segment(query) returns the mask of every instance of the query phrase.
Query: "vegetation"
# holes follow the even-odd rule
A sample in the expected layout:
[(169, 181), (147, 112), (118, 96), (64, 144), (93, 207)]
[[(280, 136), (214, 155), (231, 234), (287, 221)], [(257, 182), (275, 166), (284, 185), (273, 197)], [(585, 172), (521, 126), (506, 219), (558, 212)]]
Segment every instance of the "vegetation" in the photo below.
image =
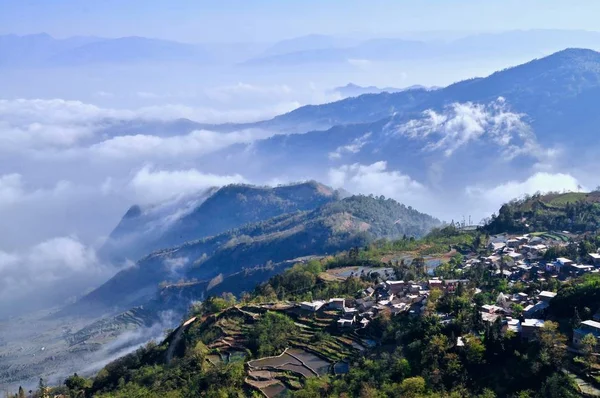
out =
[(575, 232), (598, 231), (600, 224), (600, 192), (596, 191), (589, 193), (551, 193), (543, 195), (538, 193), (532, 196), (527, 196), (519, 200), (514, 200), (502, 206), (497, 215), (493, 215), (484, 228), (488, 233), (516, 232), (514, 233), (541, 231), (561, 231), (565, 230)]
[[(449, 277), (457, 275), (456, 265), (461, 261), (461, 250), (482, 250), (483, 235), (479, 231), (464, 233), (451, 226), (433, 232), (419, 241), (408, 237), (391, 242), (378, 241), (335, 256), (312, 260), (286, 270), (237, 298), (230, 294), (210, 297), (204, 303), (193, 308), (190, 314), (200, 319), (173, 333), (161, 345), (151, 344), (108, 365), (90, 382), (75, 375), (64, 383), (68, 393), (89, 397), (214, 397), (259, 396), (257, 390), (247, 381), (248, 371), (244, 364), (246, 360), (281, 355), (287, 347), (299, 347), (332, 363), (342, 360), (349, 361), (350, 372), (337, 376), (309, 377), (274, 369), (275, 379), (289, 396), (306, 397), (570, 397), (579, 396), (574, 382), (560, 370), (567, 365), (566, 338), (557, 323), (548, 321), (532, 340), (525, 341), (509, 332), (503, 332), (501, 324), (483, 322), (476, 305), (495, 301), (500, 292), (512, 292), (506, 281), (474, 269), (461, 276), (471, 279), (470, 285), (459, 284), (454, 293), (432, 292), (423, 314), (417, 317), (406, 314), (392, 316), (384, 310), (362, 332), (345, 332), (335, 327), (335, 316), (331, 314), (306, 315), (289, 309), (288, 302), (343, 297), (350, 299), (360, 297), (357, 293), (379, 280), (377, 273), (356, 275), (342, 280), (332, 280), (324, 277), (328, 272), (351, 265), (392, 268), (394, 273), (417, 279), (427, 278), (421, 257), (415, 257), (409, 264), (389, 259), (397, 247), (419, 255), (432, 248), (451, 255), (436, 273)], [(589, 314), (599, 302), (600, 277), (589, 276), (561, 288), (550, 309), (557, 319), (572, 316), (572, 307), (582, 314)], [(353, 347), (364, 339), (370, 339), (378, 343), (374, 348), (358, 351)], [(579, 362), (591, 369), (595, 357), (584, 349)], [(481, 286), (483, 292), (476, 295), (472, 286)], [(438, 314), (444, 314), (450, 321), (441, 323)], [(515, 292), (523, 287), (513, 286)], [(458, 344), (458, 335), (464, 344)]]

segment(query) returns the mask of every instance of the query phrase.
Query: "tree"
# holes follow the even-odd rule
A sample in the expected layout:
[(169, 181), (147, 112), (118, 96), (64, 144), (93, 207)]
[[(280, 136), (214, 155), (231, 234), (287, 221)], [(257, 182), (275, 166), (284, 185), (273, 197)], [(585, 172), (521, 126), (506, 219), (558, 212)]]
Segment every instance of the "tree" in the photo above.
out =
[(69, 390), (73, 396), (77, 396), (80, 394), (84, 393), (85, 389), (91, 387), (91, 382), (75, 373), (74, 372), (73, 376), (68, 377), (64, 382), (65, 385)]
[(18, 393), (18, 398), (24, 398), (26, 397), (25, 392), (22, 387), (23, 386), (19, 386)]
[(571, 320), (571, 327), (574, 329), (580, 328), (579, 327), (582, 321), (581, 320), (577, 307), (574, 307), (574, 314)]
[(411, 377), (403, 380), (400, 385), (400, 389), (403, 397), (411, 398), (415, 398), (425, 392), (425, 380), (421, 377)]
[(40, 378), (38, 385), (38, 393), (41, 398), (47, 398), (48, 396), (48, 390), (45, 381), (44, 382), (43, 378)]
[(584, 354), (586, 363), (587, 371), (590, 371), (595, 361), (594, 351), (596, 346), (596, 339), (593, 334), (589, 333), (584, 336), (581, 341), (581, 350)]
[(539, 357), (543, 365), (550, 365), (557, 369), (561, 367), (563, 363), (563, 359), (566, 353), (566, 337), (560, 333), (558, 323), (550, 321), (546, 321), (543, 327), (539, 330), (538, 337), (540, 348)]
[(261, 355), (268, 355), (279, 354), (287, 345), (289, 340), (295, 335), (297, 328), (292, 319), (285, 315), (269, 311), (255, 324), (254, 329), (251, 334), (250, 344), (254, 351)]

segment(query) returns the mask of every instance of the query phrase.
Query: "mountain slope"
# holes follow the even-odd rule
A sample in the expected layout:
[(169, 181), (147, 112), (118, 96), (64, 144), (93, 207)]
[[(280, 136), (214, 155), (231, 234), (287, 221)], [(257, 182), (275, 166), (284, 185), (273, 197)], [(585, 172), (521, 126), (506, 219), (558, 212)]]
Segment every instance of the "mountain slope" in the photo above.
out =
[(248, 223), (257, 222), (286, 213), (298, 211), (311, 210), (327, 202), (338, 199), (338, 192), (314, 181), (298, 184), (272, 188), (243, 185), (231, 185), (219, 189), (213, 188), (199, 194), (182, 198), (145, 209), (135, 205), (131, 207), (117, 226), (100, 252), (103, 257), (116, 261), (122, 261), (125, 257), (134, 260), (157, 249), (175, 246), (188, 241), (215, 235)]
[(312, 211), (301, 211), (280, 215), (263, 222), (255, 223), (208, 238), (188, 242), (180, 246), (155, 252), (142, 259), (134, 266), (120, 272), (103, 285), (83, 298), (65, 312), (99, 309), (127, 308), (148, 301), (158, 290), (158, 284), (164, 281), (193, 280), (209, 280), (220, 275), (225, 276), (272, 262), (281, 262), (308, 255), (332, 253), (365, 243), (373, 239), (385, 237), (391, 238), (404, 235), (421, 236), (440, 223), (436, 219), (388, 199), (358, 196), (327, 203)]
[(501, 233), (508, 232), (515, 233), (549, 231), (596, 232), (600, 227), (600, 192), (596, 191), (589, 193), (577, 192), (538, 194), (519, 200), (514, 200), (502, 206), (497, 215), (493, 216), (484, 228), (488, 233)]

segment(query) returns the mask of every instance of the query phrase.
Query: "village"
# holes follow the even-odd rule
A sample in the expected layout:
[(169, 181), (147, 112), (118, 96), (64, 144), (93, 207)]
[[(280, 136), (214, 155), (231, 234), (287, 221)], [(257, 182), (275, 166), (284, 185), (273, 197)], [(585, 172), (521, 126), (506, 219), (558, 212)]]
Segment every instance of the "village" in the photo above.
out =
[[(532, 282), (538, 283), (553, 280), (555, 286), (586, 273), (600, 273), (600, 253), (587, 253), (585, 264), (579, 264), (569, 258), (559, 257), (549, 260), (544, 259), (545, 252), (552, 247), (566, 247), (569, 237), (567, 231), (557, 234), (511, 236), (501, 235), (490, 237), (485, 255), (466, 254), (455, 271), (460, 275), (472, 268), (479, 267), (488, 271), (492, 277), (505, 280), (508, 287), (521, 286), (524, 290), (512, 294), (500, 292), (493, 303), (479, 305), (478, 310), (482, 320), (489, 324), (500, 322), (504, 332), (509, 331), (518, 335), (524, 340), (533, 339), (536, 330), (543, 327), (550, 302), (557, 295), (556, 291), (527, 289)], [(359, 292), (359, 299), (337, 298), (298, 303), (300, 309), (309, 313), (315, 313), (325, 310), (338, 312), (337, 327), (342, 330), (364, 330), (381, 311), (389, 312), (393, 316), (402, 313), (418, 317), (428, 309), (427, 304), (433, 291), (452, 294), (458, 289), (473, 288), (475, 296), (482, 291), (478, 286), (471, 286), (469, 279), (433, 276), (427, 280), (412, 281), (396, 280), (391, 268), (366, 268), (361, 270), (361, 277), (376, 274), (381, 281)], [(571, 349), (576, 351), (580, 348), (583, 337), (589, 334), (600, 340), (600, 313), (596, 313), (589, 319), (583, 319), (572, 331)], [(453, 319), (450, 314), (436, 313), (442, 323), (450, 323)], [(455, 343), (459, 346), (465, 345), (460, 335)]]

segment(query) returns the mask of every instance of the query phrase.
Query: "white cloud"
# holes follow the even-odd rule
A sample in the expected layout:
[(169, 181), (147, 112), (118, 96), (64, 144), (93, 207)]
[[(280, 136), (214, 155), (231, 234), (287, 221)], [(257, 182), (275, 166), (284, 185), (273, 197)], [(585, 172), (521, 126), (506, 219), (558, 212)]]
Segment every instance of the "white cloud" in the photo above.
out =
[(360, 137), (353, 140), (350, 144), (343, 146), (338, 147), (335, 151), (329, 153), (329, 159), (340, 159), (343, 155), (347, 153), (354, 154), (358, 153), (362, 148), (365, 145), (369, 142), (368, 139), (372, 134), (369, 132)]
[(7, 206), (26, 202), (31, 200), (58, 195), (67, 192), (71, 188), (71, 184), (66, 181), (59, 181), (50, 189), (40, 189), (28, 190), (25, 183), (22, 175), (17, 173), (0, 175), (0, 208)]
[(193, 131), (188, 134), (170, 137), (162, 137), (154, 135), (132, 135), (118, 136), (93, 145), (89, 149), (90, 154), (113, 158), (151, 157), (169, 157), (191, 155), (196, 156), (214, 152), (234, 144), (245, 143), (250, 143), (258, 139), (270, 137), (275, 133), (263, 130), (249, 129), (226, 133), (222, 133), (205, 130), (199, 130)]
[(170, 171), (162, 170), (153, 170), (149, 167), (144, 167), (136, 173), (129, 184), (129, 188), (133, 191), (139, 202), (150, 203), (156, 203), (168, 200), (178, 196), (193, 194), (211, 187), (227, 185), (228, 184), (245, 182), (245, 180), (240, 174), (230, 175), (219, 175), (203, 173), (195, 169)]
[(415, 139), (429, 140), (425, 148), (430, 151), (441, 150), (445, 156), (450, 156), (459, 148), (477, 140), (487, 139), (502, 149), (504, 156), (509, 159), (522, 154), (529, 154), (537, 156), (541, 149), (531, 128), (524, 120), (525, 115), (511, 112), (508, 108), (504, 99), (501, 97), (487, 105), (469, 102), (463, 103), (454, 103), (448, 106), (440, 113), (430, 109), (425, 111), (421, 118), (411, 120), (397, 127), (394, 132)]
[[(0, 250), (0, 302), (12, 301), (14, 310), (18, 310), (20, 300), (25, 299), (24, 305), (32, 304), (43, 297), (56, 297), (58, 301), (38, 302), (35, 305), (48, 306), (57, 304), (63, 299), (80, 293), (95, 280), (106, 277), (108, 273), (115, 271), (101, 264), (98, 260), (94, 250), (84, 245), (77, 239), (73, 237), (58, 237), (41, 242), (25, 250), (10, 252)], [(59, 289), (60, 281), (72, 281), (74, 277), (81, 282), (77, 286), (70, 285), (68, 289)], [(11, 311), (11, 308), (0, 305), (0, 313), (4, 311)]]
[(513, 199), (521, 197), (527, 194), (533, 194), (537, 192), (561, 191), (577, 191), (581, 188), (579, 181), (573, 176), (569, 174), (559, 173), (554, 174), (543, 172), (539, 172), (522, 181), (508, 181), (493, 187), (476, 187), (474, 186), (466, 187), (465, 191), (468, 198), (472, 200), (473, 208), (479, 208), (482, 214), (490, 214), (497, 211), (501, 205), (508, 202)]
[(368, 165), (363, 165), (357, 163), (329, 169), (329, 183), (336, 188), (344, 188), (354, 193), (382, 195), (393, 198), (403, 203), (413, 205), (424, 203), (419, 203), (427, 194), (427, 190), (425, 186), (398, 171), (387, 169), (387, 161), (381, 161)]
[(0, 206), (8, 204), (12, 204), (16, 202), (24, 195), (22, 179), (22, 175), (13, 173), (13, 174), (4, 175), (0, 175)]
[(175, 104), (148, 106), (132, 110), (103, 108), (78, 101), (70, 101), (59, 99), (44, 100), (40, 99), (18, 99), (14, 100), (0, 100), (0, 151), (19, 151), (29, 149), (62, 148), (80, 145), (85, 140), (93, 140), (97, 141), (101, 138), (94, 135), (98, 130), (109, 126), (111, 120), (127, 121), (139, 119), (148, 120), (171, 120), (182, 118), (211, 123), (245, 121), (253, 121), (271, 117), (297, 108), (300, 104), (294, 101), (282, 102), (256, 110), (252, 109), (234, 109), (225, 111), (209, 108)]

